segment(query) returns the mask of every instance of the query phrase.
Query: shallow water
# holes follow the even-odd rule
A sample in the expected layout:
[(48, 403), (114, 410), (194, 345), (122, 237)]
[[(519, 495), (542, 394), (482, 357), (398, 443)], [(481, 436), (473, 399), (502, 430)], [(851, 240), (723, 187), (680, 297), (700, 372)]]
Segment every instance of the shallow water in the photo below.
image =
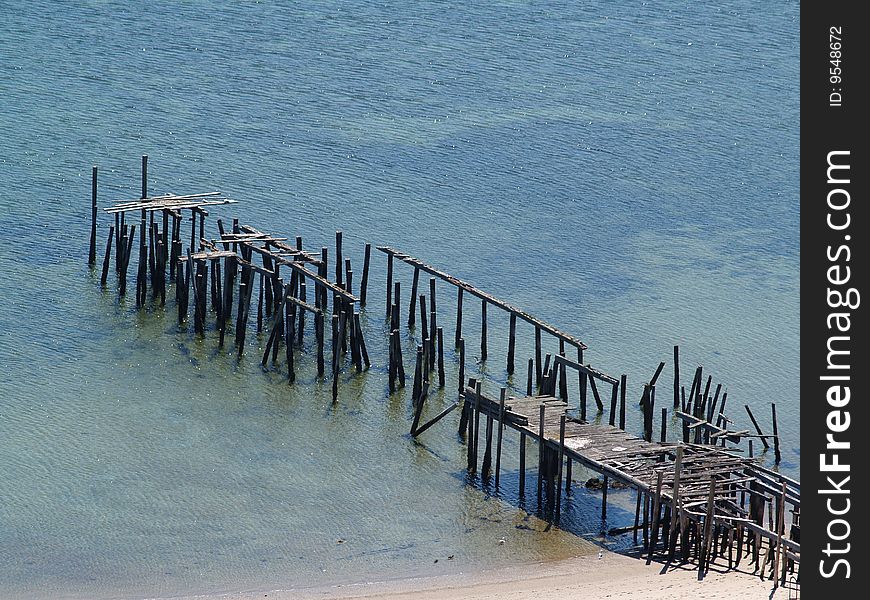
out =
[[(385, 394), (384, 256), (374, 254), (365, 326), (374, 367), (366, 377), (344, 375), (336, 408), (328, 387), (315, 382), (311, 353), (298, 357), (300, 383), (288, 387), (280, 371), (261, 372), (253, 338), (242, 361), (219, 352), (213, 333), (201, 340), (175, 326), (173, 303), (141, 313), (104, 291), (86, 264), (91, 164), (100, 165), (100, 202), (137, 196), (139, 155), (149, 154), (151, 193), (221, 190), (241, 203), (212, 213), (290, 236), (302, 235), (309, 249), (332, 244), (335, 229), (344, 230), (345, 252), (361, 270), (363, 243), (388, 244), (420, 257), (575, 334), (591, 346), (585, 358), (606, 372), (629, 375), (630, 399), (679, 342), (685, 381), (698, 363), (728, 388), (731, 415), (745, 427), (741, 404), (750, 403), (769, 428), (769, 402), (777, 402), (786, 473), (799, 475), (798, 3), (762, 10), (751, 4), (660, 3), (631, 6), (501, 2), (485, 8), (435, 3), (297, 3), (284, 7), (222, 3), (90, 3), (80, 8), (46, 2), (14, 2), (4, 5), (0, 45), (0, 320), (3, 391), (0, 395), (0, 596), (135, 596), (294, 586), (484, 567), (586, 553), (600, 530), (599, 495), (579, 487), (563, 513), (562, 528), (549, 528), (517, 500), (516, 441), (508, 435), (501, 492), (466, 481), (464, 448), (455, 437), (456, 412), (414, 443), (406, 435), (411, 419), (409, 393)], [(506, 316), (490, 311), (490, 358), (481, 367), (496, 383), (505, 379)], [(478, 359), (478, 306), (468, 301), (464, 329), (472, 364)], [(634, 505), (631, 496), (614, 492), (607, 526), (625, 524)], [(439, 286), (439, 322), (452, 340), (454, 294)], [(448, 390), (431, 399), (431, 414), (454, 399), (455, 357), (448, 351)], [(533, 349), (531, 328), (520, 325), (517, 360), (522, 365)], [(396, 268), (407, 298), (412, 271)], [(631, 402), (628, 424), (638, 431), (641, 417)], [(515, 385), (525, 387), (525, 369), (519, 368)], [(108, 219), (99, 230), (101, 254)]]

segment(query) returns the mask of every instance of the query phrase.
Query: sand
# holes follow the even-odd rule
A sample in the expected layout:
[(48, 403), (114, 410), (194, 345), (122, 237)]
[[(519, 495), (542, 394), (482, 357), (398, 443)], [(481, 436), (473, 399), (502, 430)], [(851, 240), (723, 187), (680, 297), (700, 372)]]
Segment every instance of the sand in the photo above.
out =
[(371, 600), (558, 600), (640, 599), (651, 600), (727, 599), (732, 600), (784, 600), (788, 598), (788, 590), (781, 588), (774, 590), (773, 584), (747, 572), (726, 571), (727, 565), (714, 565), (700, 582), (694, 565), (672, 568), (663, 574), (663, 564), (654, 562), (647, 567), (645, 560), (604, 551), (602, 556), (581, 557), (563, 561), (492, 570), (474, 573), (457, 573), (420, 578), (340, 585), (319, 588), (237, 592), (208, 597), (209, 600), (239, 599), (302, 600), (350, 599)]

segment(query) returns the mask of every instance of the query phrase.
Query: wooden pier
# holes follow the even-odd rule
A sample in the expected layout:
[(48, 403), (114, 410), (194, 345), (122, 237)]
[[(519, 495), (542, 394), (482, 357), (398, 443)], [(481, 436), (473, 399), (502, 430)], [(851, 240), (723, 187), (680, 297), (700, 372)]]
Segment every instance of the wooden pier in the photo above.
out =
[[(728, 390), (697, 366), (687, 391), (681, 379), (680, 346), (673, 346), (673, 405), (656, 408), (656, 388), (666, 362), (660, 362), (650, 379), (638, 385), (641, 422), (635, 429), (629, 425), (629, 387), (626, 375), (612, 375), (584, 360), (588, 346), (575, 336), (428, 263), (389, 246), (376, 246), (386, 257), (385, 313), (387, 358), (371, 361), (360, 316), (366, 309), (372, 244), (365, 244), (362, 272), (356, 277), (340, 231), (336, 232), (334, 249), (304, 250), (302, 237), (282, 237), (232, 219), (230, 228), (217, 218), (216, 231), (208, 235), (208, 211), (236, 203), (218, 192), (148, 195), (148, 157), (142, 157), (141, 198), (114, 201), (102, 211), (110, 218), (99, 284), (108, 290), (113, 262), (117, 295), (125, 298), (130, 262), (135, 262), (136, 309), (165, 305), (168, 288), (173, 287), (179, 325), (202, 337), (213, 335), (222, 350), (228, 334), (233, 336), (233, 353), (242, 360), (249, 329), (261, 335), (257, 357), (266, 370), (283, 363), (288, 383), (293, 385), (306, 331), (314, 335), (313, 352), (319, 381), (331, 381), (333, 402), (337, 402), (340, 373), (353, 368), (355, 376), (386, 376), (385, 395), (396, 394), (412, 379), (410, 437), (417, 438), (460, 407), (458, 430), (464, 440), (471, 481), (502, 483), (504, 434), (509, 428), (519, 435), (519, 497), (526, 498), (528, 440), (536, 442), (535, 493), (539, 510), (557, 523), (577, 464), (603, 477), (601, 517), (606, 524), (608, 488), (615, 482), (637, 493), (634, 526), (609, 530), (611, 534), (642, 533), (646, 557), (697, 561), (701, 577), (714, 559), (727, 557), (729, 567), (737, 568), (745, 555), (759, 574), (782, 583), (800, 560), (800, 483), (763, 467), (752, 450), (755, 439), (767, 450), (773, 441), (776, 465), (782, 460), (775, 404), (771, 404), (771, 433), (766, 435), (748, 403), (743, 405), (753, 428), (739, 428), (733, 413), (726, 412)], [(510, 318), (506, 346), (508, 383), (519, 366), (528, 366), (524, 389), (507, 389), (505, 381), (467, 379), (466, 338), (462, 332), (467, 296), (480, 302), (479, 360), (485, 363), (496, 340), (488, 331), (488, 309), (502, 311)], [(458, 378), (452, 388), (458, 399), (424, 421), (432, 387), (446, 388), (444, 331), (453, 323), (453, 346), (446, 358), (457, 363)], [(92, 170), (89, 264), (97, 270), (98, 205), (97, 168)], [(455, 316), (439, 314), (439, 282), (456, 294)], [(516, 355), (520, 323), (534, 339), (534, 355), (525, 360)], [(399, 266), (413, 269), (408, 297), (402, 297)], [(416, 351), (403, 356), (404, 334), (415, 337)], [(498, 400), (483, 393), (494, 385), (501, 388)], [(558, 345), (558, 352), (545, 353), (545, 341)], [(682, 427), (667, 434), (672, 418)]]
[[(672, 561), (678, 546), (682, 560), (697, 559), (701, 576), (715, 557), (727, 558), (729, 568), (738, 568), (745, 553), (761, 573), (767, 571), (784, 584), (788, 573), (800, 559), (800, 546), (785, 529), (785, 510), (800, 514), (800, 483), (759, 466), (755, 461), (714, 445), (649, 442), (612, 425), (588, 423), (568, 414), (569, 404), (553, 396), (505, 397), (504, 391), (498, 401), (480, 392), (480, 385), (472, 379), (465, 390), (461, 428), (468, 442), (468, 469), (475, 472), (478, 467), (481, 416), (487, 420), (481, 475), (489, 477), (493, 427), (498, 428), (498, 441), (504, 428), (510, 428), (520, 434), (519, 490), (522, 497), (526, 488), (526, 440), (538, 443), (537, 497), (559, 516), (563, 480), (567, 491), (571, 485), (571, 466), (573, 462), (602, 475), (605, 481), (602, 491), (602, 519), (606, 518), (608, 482), (618, 482), (639, 494), (634, 531), (642, 527), (645, 552), (650, 558), (659, 551)], [(501, 463), (501, 443), (496, 447), (496, 465)], [(563, 479), (563, 471), (566, 466), (569, 474)], [(644, 518), (640, 523), (641, 504)]]

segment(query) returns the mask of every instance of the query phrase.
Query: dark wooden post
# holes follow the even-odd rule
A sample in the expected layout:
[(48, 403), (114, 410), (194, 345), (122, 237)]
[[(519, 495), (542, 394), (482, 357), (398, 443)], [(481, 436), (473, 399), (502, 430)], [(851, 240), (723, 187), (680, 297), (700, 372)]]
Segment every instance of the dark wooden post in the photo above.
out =
[(623, 374), (620, 380), (620, 403), (619, 428), (625, 431), (626, 421), (626, 398), (627, 376)]
[(420, 271), (418, 267), (415, 267), (412, 281), (412, 285), (409, 309), (408, 321), (407, 323), (409, 328), (415, 326), (416, 312), (416, 305), (418, 293), (418, 288)]
[(778, 428), (776, 411), (776, 407), (775, 403), (771, 403), (772, 417), (773, 437), (774, 445), (775, 461), (778, 465), (781, 461), (780, 445), (778, 433)]
[(511, 312), (510, 316), (509, 337), (509, 342), (507, 358), (507, 371), (508, 375), (512, 375), (514, 372), (515, 346), (516, 336), (516, 328), (517, 318), (516, 313)]
[(366, 243), (365, 248), (363, 270), (360, 286), (360, 306), (365, 308), (366, 300), (368, 278), (370, 264), (371, 248), (371, 243)]
[(459, 287), (457, 289), (457, 313), (456, 318), (455, 341), (455, 345), (459, 346), (462, 335), (462, 317), (463, 295), (463, 288)]
[(392, 290), (393, 268), (393, 254), (388, 254), (387, 263), (386, 299), (386, 313), (387, 317), (390, 317), (393, 302), (392, 301)]
[(343, 274), (342, 270), (344, 267), (342, 249), (342, 238), (343, 236), (342, 231), (338, 230), (335, 234), (336, 246), (336, 256), (335, 271), (336, 283), (340, 288), (343, 284)]
[(443, 388), (445, 384), (444, 356), (443, 353), (443, 328), (439, 326), (437, 330), (438, 358), (438, 373), (439, 387)]
[(112, 225), (109, 230), (104, 259), (102, 267), (101, 279), (100, 283), (102, 287), (106, 286), (111, 256), (111, 252), (114, 234), (114, 226)]
[(764, 435), (753, 414), (748, 405), (745, 405), (745, 408), (756, 431), (765, 449), (769, 449), (769, 444), (764, 436)]
[(662, 407), (661, 412), (661, 426), (660, 441), (663, 445), (666, 441), (667, 435), (667, 408)]
[(533, 396), (533, 383), (534, 363), (534, 359), (530, 358), (528, 362), (528, 367), (527, 390), (526, 389), (527, 396)]
[(618, 384), (614, 384), (612, 387), (609, 420), (609, 425), (614, 426), (616, 425), (617, 403), (618, 399)]
[(481, 306), (481, 344), (480, 348), (481, 354), (480, 360), (484, 362), (487, 358), (487, 301), (483, 298)]
[(540, 326), (535, 326), (535, 363), (536, 373), (535, 386), (540, 387), (543, 375), (542, 364), (542, 354), (541, 331)]
[(438, 327), (437, 322), (436, 295), (436, 279), (432, 276), (429, 283), (430, 292), (429, 297), (430, 319), (429, 317), (430, 340), (429, 355), (430, 369), (434, 371), (436, 356), (436, 336)]
[(98, 167), (93, 165), (92, 170), (92, 195), (91, 228), (89, 244), (89, 253), (88, 264), (92, 266), (96, 264), (96, 247), (97, 213), (98, 209), (97, 204), (97, 177)]
[(673, 350), (674, 362), (674, 390), (673, 407), (676, 408), (679, 406), (680, 398), (680, 369), (679, 350), (679, 346), (675, 345)]

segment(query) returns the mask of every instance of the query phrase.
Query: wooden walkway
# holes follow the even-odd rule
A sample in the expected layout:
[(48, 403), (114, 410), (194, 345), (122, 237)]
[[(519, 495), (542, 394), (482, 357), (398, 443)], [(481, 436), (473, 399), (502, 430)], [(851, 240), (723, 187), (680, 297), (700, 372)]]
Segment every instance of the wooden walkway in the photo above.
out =
[[(548, 505), (559, 517), (564, 466), (568, 466), (564, 489), (570, 490), (572, 463), (576, 463), (604, 476), (602, 518), (606, 518), (607, 491), (611, 480), (638, 492), (634, 531), (642, 527), (646, 549), (651, 558), (660, 539), (671, 560), (679, 543), (684, 560), (696, 554), (702, 572), (715, 556), (728, 556), (729, 566), (739, 566), (744, 547), (762, 573), (766, 567), (784, 581), (789, 566), (800, 561), (800, 542), (788, 538), (785, 529), (785, 511), (791, 508), (795, 521), (800, 509), (800, 483), (758, 466), (756, 461), (714, 445), (648, 442), (612, 425), (589, 423), (568, 414), (569, 404), (554, 396), (507, 397), (504, 392), (498, 401), (481, 394), (479, 383), (471, 380), (465, 390), (460, 430), (468, 440), (468, 468), (476, 472), (479, 455), (481, 416), (486, 419), (481, 474), (487, 478), (491, 471), (493, 434), (496, 438), (496, 483), (499, 477), (503, 429), (510, 428), (520, 433), (520, 496), (524, 495), (526, 482), (526, 439), (538, 442), (537, 494), (540, 502), (545, 493)], [(643, 524), (639, 523), (643, 504)]]

